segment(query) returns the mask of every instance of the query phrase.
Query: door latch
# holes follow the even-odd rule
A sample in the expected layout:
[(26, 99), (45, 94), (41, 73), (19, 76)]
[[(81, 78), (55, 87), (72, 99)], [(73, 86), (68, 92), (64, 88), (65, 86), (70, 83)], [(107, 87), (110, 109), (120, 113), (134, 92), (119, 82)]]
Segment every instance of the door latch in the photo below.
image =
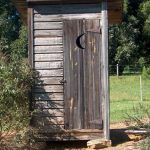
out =
[(61, 84), (67, 83), (67, 81), (63, 79), (59, 81)]

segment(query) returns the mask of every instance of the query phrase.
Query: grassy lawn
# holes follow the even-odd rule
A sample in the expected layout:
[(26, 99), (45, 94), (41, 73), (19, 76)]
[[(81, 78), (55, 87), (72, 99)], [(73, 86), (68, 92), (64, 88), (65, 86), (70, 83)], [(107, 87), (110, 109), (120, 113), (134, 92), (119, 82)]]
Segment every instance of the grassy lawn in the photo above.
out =
[(143, 101), (141, 102), (140, 93), (140, 77), (138, 76), (122, 76), (118, 78), (115, 76), (111, 76), (110, 79), (110, 121), (113, 122), (118, 122), (126, 120), (127, 114), (127, 113), (131, 113), (130, 114), (134, 113), (133, 108), (134, 107), (138, 107), (140, 102), (141, 103), (143, 104), (146, 105), (150, 105), (150, 80), (142, 80), (143, 92)]

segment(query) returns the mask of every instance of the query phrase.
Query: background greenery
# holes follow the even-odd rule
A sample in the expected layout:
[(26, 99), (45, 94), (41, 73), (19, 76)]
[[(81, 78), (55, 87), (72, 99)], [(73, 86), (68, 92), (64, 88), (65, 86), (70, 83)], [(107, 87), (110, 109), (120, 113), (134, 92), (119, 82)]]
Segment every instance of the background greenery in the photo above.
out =
[[(27, 33), (26, 28), (23, 24), (17, 11), (14, 6), (10, 0), (0, 0), (0, 130), (3, 131), (8, 130), (10, 127), (16, 130), (28, 124), (29, 117), (28, 110), (28, 93), (33, 82), (33, 74), (28, 63), (27, 40)], [(109, 31), (109, 42), (110, 40), (109, 49), (109, 64), (113, 66), (114, 65), (118, 64), (121, 66), (119, 70), (121, 75), (125, 67), (131, 64), (145, 66), (145, 64), (150, 64), (150, 0), (123, 0), (123, 20), (120, 25), (116, 25), (110, 26)], [(128, 109), (130, 110), (133, 105), (137, 105), (139, 101), (139, 96), (136, 92), (137, 90), (139, 94), (139, 81), (137, 76), (130, 77), (123, 77), (117, 78), (112, 76), (110, 80), (111, 100), (111, 117), (112, 121), (122, 121), (124, 113)], [(146, 104), (149, 100), (149, 93), (144, 91), (145, 94), (143, 103)], [(149, 80), (147, 78), (143, 80), (146, 91), (150, 85), (149, 84)], [(146, 75), (149, 79), (149, 73), (150, 71), (146, 71)], [(146, 70), (149, 70), (147, 66)], [(110, 66), (110, 70), (112, 69)]]
[(22, 23), (20, 19), (19, 15), (17, 11), (13, 5), (9, 0), (0, 0), (0, 145), (3, 138), (3, 132), (5, 133), (11, 130), (19, 131), (21, 129), (25, 128), (29, 123), (29, 111), (28, 101), (29, 103), (28, 97), (31, 86), (33, 82), (32, 72), (29, 66), (27, 56), (28, 53), (27, 48), (27, 33), (26, 28)]
[[(121, 74), (126, 66), (127, 65), (141, 65), (150, 64), (150, 1), (148, 0), (123, 0), (123, 22), (119, 25), (115, 25), (110, 27), (109, 34), (109, 42), (110, 40), (109, 49), (110, 65), (114, 65), (118, 64), (123, 67), (120, 70), (120, 74)], [(111, 71), (111, 66), (110, 69)]]

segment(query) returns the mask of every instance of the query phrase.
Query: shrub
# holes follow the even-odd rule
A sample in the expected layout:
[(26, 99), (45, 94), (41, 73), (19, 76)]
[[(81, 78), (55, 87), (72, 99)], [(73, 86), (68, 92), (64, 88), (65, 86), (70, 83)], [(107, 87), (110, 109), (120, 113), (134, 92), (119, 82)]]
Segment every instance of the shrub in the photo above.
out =
[(145, 128), (149, 130), (150, 128), (150, 106), (149, 104), (145, 105), (141, 103), (138, 103), (140, 104), (135, 107), (133, 107), (133, 112), (135, 113), (132, 113), (128, 112), (127, 115), (127, 120), (128, 120), (127, 122), (129, 126), (133, 126), (133, 127), (138, 129), (141, 128)]
[(142, 75), (143, 79), (150, 79), (150, 67), (143, 67)]
[(147, 137), (147, 138), (140, 143), (140, 149), (143, 150), (150, 150), (150, 136)]
[(128, 114), (128, 123), (127, 121), (128, 125), (129, 125), (134, 129), (138, 129), (143, 128), (141, 129), (145, 128), (148, 132), (145, 136), (145, 138), (142, 142), (141, 141), (139, 145), (141, 150), (150, 150), (150, 108), (149, 110), (150, 106), (149, 104), (146, 105), (139, 103), (139, 106), (138, 107), (134, 107), (133, 110), (134, 110), (134, 114)]
[(32, 85), (33, 81), (33, 74), (29, 66), (27, 59), (12, 60), (10, 56), (7, 56), (3, 54), (0, 54), (0, 134), (0, 141), (2, 141), (4, 135), (7, 135), (5, 134), (1, 134), (4, 133), (9, 132), (10, 128), (12, 130), (18, 131), (24, 127), (28, 126), (29, 119), (28, 106), (28, 97), (31, 85)]

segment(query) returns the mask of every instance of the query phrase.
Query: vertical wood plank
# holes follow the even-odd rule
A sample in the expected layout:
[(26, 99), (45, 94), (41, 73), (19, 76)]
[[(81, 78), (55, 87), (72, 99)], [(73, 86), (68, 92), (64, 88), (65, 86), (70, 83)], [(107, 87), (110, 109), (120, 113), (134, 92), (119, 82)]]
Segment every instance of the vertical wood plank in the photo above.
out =
[(109, 140), (110, 138), (109, 133), (110, 135), (109, 130), (109, 90), (108, 86), (109, 88), (108, 73), (108, 17), (107, 2), (108, 1), (104, 0), (102, 2), (102, 23), (101, 21), (102, 27), (102, 58), (101, 56), (102, 63), (102, 88), (103, 98), (102, 96), (103, 100), (103, 112), (104, 128), (104, 137)]
[[(27, 10), (28, 16), (28, 52), (29, 62), (32, 69), (33, 67), (33, 60), (34, 62), (33, 55), (33, 10), (32, 6), (29, 6)], [(29, 110), (32, 111), (33, 109), (32, 104), (33, 96), (31, 91), (29, 94)]]
[(31, 67), (33, 67), (33, 33), (34, 35), (33, 30), (33, 9), (30, 5), (30, 7), (28, 7), (28, 44), (29, 42), (28, 47), (29, 59)]
[[(69, 66), (70, 68), (69, 63), (70, 63), (69, 60), (70, 56), (71, 58), (69, 51), (67, 49), (67, 43), (68, 45), (67, 41), (68, 43), (67, 39), (64, 38), (66, 37), (68, 33), (67, 31), (69, 30), (64, 30), (68, 28), (68, 25), (66, 21), (63, 21), (63, 29), (64, 33), (63, 31), (64, 37), (63, 42), (65, 51), (64, 52), (64, 79), (65, 79), (67, 83), (64, 86), (64, 98), (65, 102), (64, 100), (65, 108), (65, 129), (69, 129), (70, 127), (70, 105), (68, 101), (66, 100), (69, 98), (70, 98), (70, 88), (67, 87), (70, 85), (70, 70)], [(70, 102), (70, 104), (72, 100), (70, 99), (71, 100)]]
[(83, 105), (82, 107), (81, 103), (83, 100), (81, 90), (83, 85), (81, 81), (81, 77), (82, 65), (80, 62), (82, 50), (79, 49), (76, 44), (76, 39), (80, 34), (81, 36), (82, 22), (83, 21), (77, 20), (71, 20), (69, 21), (64, 21), (64, 38), (65, 56), (65, 60), (64, 58), (65, 64), (64, 62), (65, 70), (65, 78), (67, 81), (65, 88), (65, 95), (66, 116), (67, 114), (65, 121), (66, 119), (66, 124), (69, 124), (69, 129), (81, 129), (83, 123), (81, 123), (83, 110)]
[(86, 49), (84, 53), (84, 58), (85, 56), (84, 63), (84, 79), (85, 81), (83, 86), (87, 88), (84, 90), (85, 96), (84, 95), (85, 101), (85, 105), (84, 107), (86, 108), (85, 112), (86, 124), (86, 128), (95, 129), (95, 128), (99, 129), (102, 128), (102, 118), (101, 105), (102, 101), (101, 96), (101, 85), (100, 87), (101, 79), (100, 65), (101, 55), (101, 47), (100, 24), (99, 20), (87, 20), (86, 23), (86, 28), (87, 32), (86, 39)]

